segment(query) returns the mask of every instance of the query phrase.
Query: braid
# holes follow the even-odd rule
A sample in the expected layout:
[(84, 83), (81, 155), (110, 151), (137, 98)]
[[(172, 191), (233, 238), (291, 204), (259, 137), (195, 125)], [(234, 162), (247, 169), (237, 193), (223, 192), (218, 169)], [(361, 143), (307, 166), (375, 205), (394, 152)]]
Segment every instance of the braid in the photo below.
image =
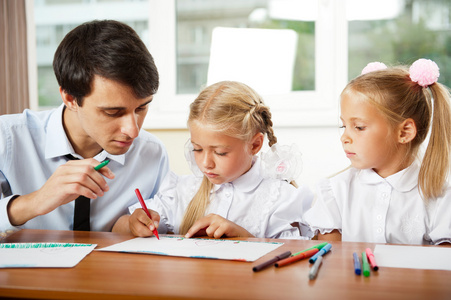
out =
[(261, 102), (256, 104), (254, 108), (252, 110), (255, 108), (256, 113), (254, 115), (260, 125), (259, 127), (261, 128), (261, 132), (266, 133), (268, 138), (268, 143), (270, 147), (273, 145), (277, 143), (277, 138), (274, 134), (274, 131), (272, 127), (273, 123), (271, 119), (271, 112), (270, 112), (268, 107), (266, 106)]

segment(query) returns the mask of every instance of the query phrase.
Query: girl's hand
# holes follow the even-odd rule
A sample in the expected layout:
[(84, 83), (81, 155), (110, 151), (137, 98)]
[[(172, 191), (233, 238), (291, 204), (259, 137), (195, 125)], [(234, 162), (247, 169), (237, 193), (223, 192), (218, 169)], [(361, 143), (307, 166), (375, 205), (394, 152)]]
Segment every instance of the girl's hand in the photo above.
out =
[(196, 221), (184, 237), (189, 238), (195, 236), (203, 235), (207, 235), (214, 238), (220, 238), (225, 235), (227, 237), (254, 237), (247, 230), (240, 226), (218, 215), (214, 214), (210, 214)]
[(140, 208), (135, 210), (129, 219), (129, 224), (130, 230), (132, 234), (138, 237), (145, 237), (152, 236), (154, 228), (158, 228), (160, 219), (159, 215), (156, 211), (148, 210), (153, 220), (149, 219), (149, 218), (143, 209)]

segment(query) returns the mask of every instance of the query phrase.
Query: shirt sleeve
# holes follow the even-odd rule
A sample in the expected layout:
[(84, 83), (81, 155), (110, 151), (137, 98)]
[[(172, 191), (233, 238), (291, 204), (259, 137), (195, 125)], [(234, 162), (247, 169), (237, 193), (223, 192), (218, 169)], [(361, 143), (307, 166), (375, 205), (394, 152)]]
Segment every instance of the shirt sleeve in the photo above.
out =
[(7, 131), (7, 127), (1, 119), (0, 122), (0, 232), (4, 232), (8, 230), (16, 228), (10, 223), (7, 211), (8, 203), (18, 195), (12, 195), (11, 189), (7, 179), (2, 171), (6, 164), (7, 164), (6, 160), (8, 156), (8, 150), (9, 146), (8, 141), (9, 132)]
[(432, 217), (431, 226), (430, 224), (429, 236), (431, 243), (437, 245), (443, 243), (451, 243), (451, 186), (446, 191), (445, 196), (436, 200), (437, 201), (435, 211)]
[(281, 191), (279, 196), (279, 200), (274, 211), (270, 217), (266, 232), (265, 237), (271, 238), (294, 239), (308, 239), (312, 237), (312, 235), (306, 226), (302, 225), (304, 213), (311, 205), (313, 198), (313, 194), (309, 188), (302, 186), (296, 188), (288, 184), (283, 183), (281, 187)]
[[(153, 199), (145, 200), (147, 208), (156, 211), (160, 216), (160, 221), (158, 229), (158, 232), (164, 234), (170, 232), (174, 232), (174, 228), (175, 216), (174, 216), (177, 198), (176, 195), (176, 189), (178, 181), (178, 176), (170, 170), (163, 180), (159, 189), (159, 190)], [(129, 211), (131, 214), (138, 208), (142, 208), (139, 202), (129, 207)]]
[(336, 229), (342, 232), (342, 214), (337, 201), (330, 179), (325, 179), (318, 182), (317, 189), (316, 198), (313, 205), (306, 213), (304, 217), (305, 225), (309, 227), (315, 236), (319, 233), (324, 234), (329, 233)]

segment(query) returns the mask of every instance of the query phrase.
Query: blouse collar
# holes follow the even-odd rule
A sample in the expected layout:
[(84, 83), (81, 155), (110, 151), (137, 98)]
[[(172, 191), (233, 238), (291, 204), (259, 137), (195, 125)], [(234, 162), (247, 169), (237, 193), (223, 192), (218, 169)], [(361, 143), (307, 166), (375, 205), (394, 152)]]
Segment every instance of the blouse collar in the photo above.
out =
[(396, 173), (385, 178), (383, 178), (379, 175), (372, 169), (365, 169), (360, 171), (358, 175), (360, 181), (366, 184), (373, 185), (378, 183), (385, 182), (389, 184), (396, 190), (403, 192), (407, 192), (412, 190), (417, 187), (418, 183), (418, 179), (419, 171), (420, 167), (416, 161), (408, 167)]
[(245, 173), (233, 181), (228, 183), (224, 183), (219, 185), (214, 184), (213, 188), (213, 192), (217, 191), (224, 186), (232, 185), (238, 190), (244, 193), (249, 192), (253, 190), (260, 184), (263, 179), (261, 175), (260, 164), (260, 157), (254, 155), (251, 168)]

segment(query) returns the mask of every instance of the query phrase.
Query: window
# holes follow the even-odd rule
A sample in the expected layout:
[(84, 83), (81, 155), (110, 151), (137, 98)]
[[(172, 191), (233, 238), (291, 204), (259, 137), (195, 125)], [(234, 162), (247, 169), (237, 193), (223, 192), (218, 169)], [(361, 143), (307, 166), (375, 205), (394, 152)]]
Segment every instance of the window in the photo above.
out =
[[(451, 0), (350, 0), (344, 1), (326, 0), (82, 0), (34, 0), (36, 31), (39, 107), (56, 106), (61, 102), (51, 64), (56, 47), (67, 32), (80, 23), (94, 19), (115, 19), (131, 25), (145, 42), (153, 56), (160, 73), (160, 87), (144, 124), (144, 128), (185, 128), (189, 105), (208, 82), (209, 78), (214, 78), (214, 58), (219, 57), (216, 62), (222, 62), (216, 70), (218, 74), (225, 73), (226, 66), (243, 58), (215, 56), (220, 54), (245, 53), (244, 40), (238, 40), (238, 34), (282, 32), (294, 37), (295, 42), (276, 37), (260, 38), (277, 51), (292, 49), (294, 64), (288, 77), (280, 78), (288, 72), (283, 71), (275, 72), (285, 85), (283, 90), (263, 91), (262, 96), (273, 112), (274, 123), (281, 127), (316, 126), (335, 126), (337, 122), (338, 97), (348, 80), (358, 75), (364, 66), (370, 61), (382, 61), (387, 64), (412, 63), (415, 59), (423, 57), (435, 60), (441, 68), (440, 82), (451, 86), (451, 45)], [(270, 63), (285, 64), (284, 55), (268, 55), (260, 59), (262, 66), (269, 67)], [(261, 72), (257, 67), (247, 68), (236, 68), (240, 74), (249, 69), (257, 71), (257, 75), (273, 75), (270, 70)], [(231, 37), (231, 42), (220, 47), (215, 36)], [(251, 54), (270, 50), (268, 46), (261, 46)], [(284, 43), (295, 46), (280, 47)], [(247, 40), (258, 41), (256, 36)]]
[[(346, 59), (335, 59), (346, 55), (346, 41), (336, 37), (346, 37), (346, 23), (344, 6), (333, 0), (320, 1), (310, 0), (237, 0), (226, 1), (216, 0), (171, 0), (166, 1), (150, 0), (150, 39), (155, 47), (150, 47), (161, 75), (161, 87), (152, 106), (159, 114), (150, 114), (146, 120), (145, 126), (153, 128), (185, 128), (188, 111), (188, 106), (194, 100), (201, 88), (207, 84), (212, 61), (214, 33), (218, 28), (288, 30), (294, 32), (296, 39), (293, 61), (292, 76), (289, 80), (289, 90), (275, 93), (261, 93), (266, 102), (271, 108), (275, 125), (293, 127), (305, 125), (335, 125), (337, 121), (337, 99), (339, 92), (346, 82)], [(240, 49), (241, 43), (230, 43), (225, 50), (231, 52)], [(267, 60), (282, 61), (283, 57), (273, 56)], [(231, 63), (237, 58), (231, 57), (224, 64)], [(247, 68), (240, 68), (237, 73), (244, 72)], [(262, 60), (261, 65), (269, 63)], [(219, 73), (224, 70), (218, 69)]]
[(348, 54), (349, 58), (349, 78), (356, 77), (368, 62), (381, 61), (388, 65), (404, 64), (409, 65), (419, 58), (426, 58), (434, 60), (441, 68), (439, 81), (447, 86), (451, 86), (451, 60), (451, 0), (421, 1), (404, 1), (380, 0), (361, 4), (365, 1), (358, 1), (347, 7), (349, 34)]
[(149, 5), (148, 0), (92, 0), (88, 1), (84, 0), (34, 0), (34, 21), (36, 25), (36, 60), (38, 72), (38, 105), (40, 109), (58, 106), (62, 103), (58, 89), (58, 85), (54, 74), (52, 64), (54, 54), (59, 44), (67, 33), (75, 27), (84, 22), (96, 19), (115, 19), (126, 23), (135, 29), (142, 39), (148, 46), (148, 17)]

